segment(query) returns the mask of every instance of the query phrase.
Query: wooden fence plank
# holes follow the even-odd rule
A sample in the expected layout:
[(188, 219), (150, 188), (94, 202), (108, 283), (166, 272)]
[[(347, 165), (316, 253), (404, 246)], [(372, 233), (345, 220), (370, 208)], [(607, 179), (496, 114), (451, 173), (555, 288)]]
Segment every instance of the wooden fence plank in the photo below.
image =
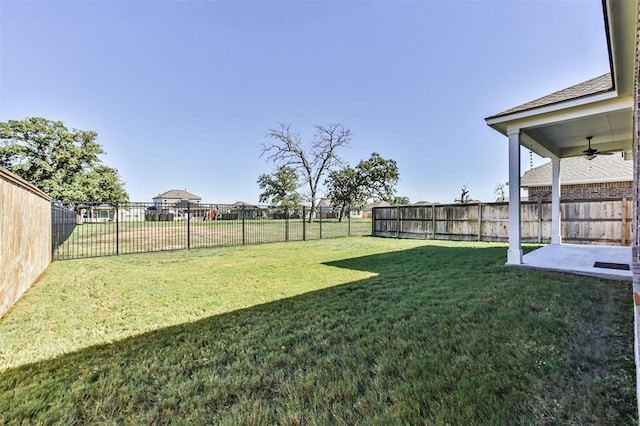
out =
[[(473, 203), (464, 205), (456, 204), (421, 206), (399, 206), (375, 208), (372, 215), (374, 235), (407, 238), (495, 241), (508, 241), (508, 203)], [(631, 200), (624, 198), (605, 198), (584, 200), (561, 200), (561, 232), (563, 241), (570, 243), (592, 244), (629, 245), (631, 240)], [(549, 243), (551, 239), (551, 202), (522, 202), (521, 207), (521, 232), (523, 242)]]

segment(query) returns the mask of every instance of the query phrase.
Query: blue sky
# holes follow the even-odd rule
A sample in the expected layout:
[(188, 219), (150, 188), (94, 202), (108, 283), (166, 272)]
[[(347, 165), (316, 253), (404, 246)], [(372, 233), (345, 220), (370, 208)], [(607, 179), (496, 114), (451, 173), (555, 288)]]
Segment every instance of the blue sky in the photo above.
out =
[[(397, 192), (413, 201), (452, 202), (465, 184), (472, 199), (495, 200), (494, 188), (508, 179), (507, 139), (485, 125), (485, 117), (609, 71), (601, 4), (599, 0), (568, 1), (154, 1), (0, 1), (0, 6), (0, 121), (36, 116), (63, 121), (68, 127), (96, 131), (107, 153), (103, 162), (118, 169), (132, 200), (145, 201), (169, 189), (186, 189), (213, 203), (258, 200), (257, 176), (275, 170), (258, 153), (267, 131), (285, 121), (307, 141), (312, 137), (314, 124), (342, 123), (354, 133), (351, 147), (340, 152), (343, 159), (352, 165), (376, 152), (398, 162), (401, 178)], [(523, 170), (529, 167), (528, 151), (523, 150)]]

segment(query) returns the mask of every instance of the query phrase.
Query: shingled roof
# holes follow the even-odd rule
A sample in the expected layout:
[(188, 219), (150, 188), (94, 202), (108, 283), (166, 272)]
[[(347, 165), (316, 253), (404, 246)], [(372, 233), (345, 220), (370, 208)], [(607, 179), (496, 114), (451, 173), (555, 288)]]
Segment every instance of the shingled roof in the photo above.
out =
[[(611, 155), (598, 155), (592, 160), (588, 160), (583, 157), (576, 157), (562, 158), (560, 161), (560, 178), (561, 184), (581, 184), (603, 182), (610, 182), (633, 181), (633, 162), (625, 160), (620, 153), (615, 153)], [(521, 187), (551, 186), (552, 182), (552, 163), (549, 162), (525, 172), (521, 179)]]
[(487, 118), (488, 119), (495, 118), (533, 109), (558, 103), (576, 99), (596, 94), (610, 91), (614, 89), (612, 83), (611, 74), (608, 73), (587, 81), (556, 92), (551, 94), (525, 103), (494, 115)]
[(201, 197), (194, 194), (190, 193), (185, 190), (180, 190), (172, 189), (156, 196), (152, 199), (162, 199), (160, 198), (169, 199), (174, 199), (181, 200), (185, 199), (190, 200), (201, 200)]

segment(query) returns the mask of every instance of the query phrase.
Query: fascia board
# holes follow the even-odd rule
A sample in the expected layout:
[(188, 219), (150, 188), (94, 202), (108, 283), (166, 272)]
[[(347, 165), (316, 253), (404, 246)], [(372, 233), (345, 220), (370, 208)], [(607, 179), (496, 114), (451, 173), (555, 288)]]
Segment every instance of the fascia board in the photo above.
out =
[(516, 121), (531, 119), (532, 118), (564, 111), (570, 109), (610, 100), (618, 98), (617, 92), (613, 91), (597, 94), (549, 105), (543, 106), (498, 117), (486, 119), (487, 124), (493, 127), (505, 123), (511, 124)]

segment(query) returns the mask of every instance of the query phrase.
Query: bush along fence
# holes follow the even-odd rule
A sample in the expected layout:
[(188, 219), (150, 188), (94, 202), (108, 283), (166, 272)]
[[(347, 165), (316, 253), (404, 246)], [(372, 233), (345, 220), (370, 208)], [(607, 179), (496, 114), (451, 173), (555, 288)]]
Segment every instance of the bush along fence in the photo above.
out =
[[(309, 207), (278, 208), (240, 203), (232, 204), (202, 204), (185, 202), (169, 205), (148, 203), (67, 203), (63, 206), (56, 204), (52, 205), (53, 260), (58, 260), (171, 250), (226, 246), (235, 246), (275, 242), (298, 241), (364, 235), (371, 235), (371, 219), (362, 219), (362, 211), (346, 210), (341, 220), (338, 210), (324, 208), (311, 212)], [(73, 217), (73, 227), (69, 220)]]
[[(378, 207), (373, 209), (372, 234), (376, 236), (408, 238), (455, 240), (500, 241), (508, 241), (508, 203), (472, 203), (463, 205), (459, 204), (412, 206)], [(561, 201), (561, 231), (563, 242), (573, 244), (629, 245), (631, 241), (632, 199), (622, 198), (604, 198), (600, 199), (574, 200)], [(551, 202), (532, 202), (521, 203), (521, 229), (523, 242), (551, 243)]]

